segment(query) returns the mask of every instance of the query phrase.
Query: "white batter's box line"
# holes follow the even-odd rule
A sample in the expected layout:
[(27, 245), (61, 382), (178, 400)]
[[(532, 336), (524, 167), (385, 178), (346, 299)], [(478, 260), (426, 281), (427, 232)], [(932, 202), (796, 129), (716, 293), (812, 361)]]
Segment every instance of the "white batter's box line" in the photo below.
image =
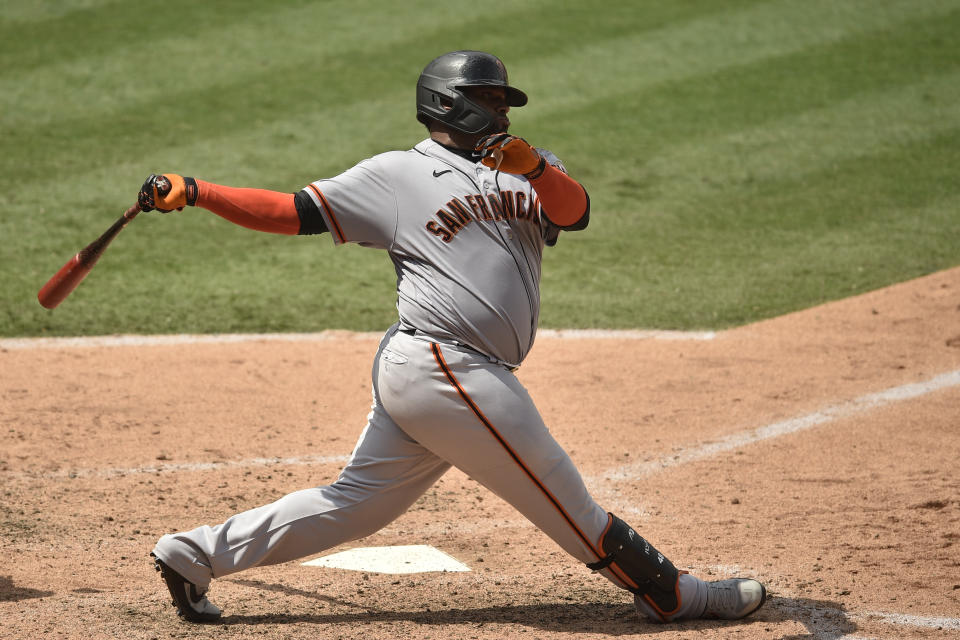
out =
[[(337, 330), (327, 330), (310, 333), (191, 334), (151, 335), (120, 335), (73, 337), (49, 337), (0, 339), (0, 350), (17, 350), (36, 349), (164, 346), (243, 343), (267, 341), (280, 342), (319, 342), (337, 340), (379, 340), (384, 332), (360, 332)], [(568, 329), (556, 330), (544, 329), (538, 331), (538, 337), (560, 339), (687, 340), (712, 340), (718, 335), (714, 332), (694, 332), (659, 330), (580, 330)]]
[[(44, 473), (39, 477), (50, 478), (116, 477), (140, 474), (171, 473), (186, 471), (192, 472), (261, 466), (280, 466), (287, 465), (300, 466), (312, 464), (344, 464), (350, 459), (350, 455), (338, 455), (334, 456), (313, 456), (258, 458), (246, 459), (235, 461), (180, 463), (172, 463), (131, 468), (83, 469), (64, 470)], [(23, 472), (10, 475), (33, 476), (37, 475)]]
[(833, 421), (873, 410), (890, 404), (915, 398), (940, 390), (960, 385), (960, 369), (936, 376), (926, 381), (907, 384), (870, 394), (802, 416), (774, 423), (766, 426), (729, 435), (717, 441), (686, 449), (657, 460), (621, 466), (604, 472), (601, 477), (589, 478), (593, 483), (605, 481), (619, 481), (640, 478), (671, 468), (733, 450), (765, 440), (805, 430)]
[(777, 593), (773, 598), (773, 606), (793, 612), (791, 617), (800, 621), (804, 620), (813, 625), (810, 637), (817, 638), (828, 638), (832, 640), (848, 640), (868, 638), (873, 636), (849, 635), (842, 635), (842, 631), (836, 628), (837, 619), (887, 624), (893, 626), (927, 628), (941, 630), (960, 630), (960, 618), (935, 615), (929, 616), (891, 612), (865, 611), (849, 611), (842, 609), (803, 606), (791, 594)]
[(570, 329), (540, 329), (537, 333), (537, 338), (572, 339), (584, 340), (601, 339), (644, 340), (683, 340), (706, 341), (716, 339), (717, 333), (713, 331), (686, 331), (664, 330), (613, 330), (591, 329), (576, 330)]
[(318, 342), (336, 340), (374, 340), (382, 337), (383, 332), (359, 332), (331, 330), (313, 333), (263, 333), (235, 334), (181, 334), (159, 335), (121, 335), (70, 337), (52, 337), (9, 339), (0, 339), (0, 349), (14, 350), (52, 348), (77, 348), (164, 346), (243, 343), (264, 341), (283, 342)]
[(868, 621), (879, 621), (887, 624), (947, 630), (960, 630), (960, 619), (956, 618), (935, 616), (921, 616), (909, 614), (878, 612), (864, 612), (849, 615), (853, 619)]

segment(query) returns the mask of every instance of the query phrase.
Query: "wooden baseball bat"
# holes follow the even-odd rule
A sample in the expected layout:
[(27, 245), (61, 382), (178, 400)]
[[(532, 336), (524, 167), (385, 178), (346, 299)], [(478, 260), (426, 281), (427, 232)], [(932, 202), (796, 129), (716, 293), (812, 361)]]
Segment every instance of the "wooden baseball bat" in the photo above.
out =
[(53, 309), (58, 305), (75, 289), (91, 270), (108, 246), (116, 236), (140, 211), (139, 205), (135, 205), (130, 208), (99, 237), (84, 248), (71, 259), (54, 275), (47, 282), (38, 293), (38, 299), (41, 305), (48, 309)]

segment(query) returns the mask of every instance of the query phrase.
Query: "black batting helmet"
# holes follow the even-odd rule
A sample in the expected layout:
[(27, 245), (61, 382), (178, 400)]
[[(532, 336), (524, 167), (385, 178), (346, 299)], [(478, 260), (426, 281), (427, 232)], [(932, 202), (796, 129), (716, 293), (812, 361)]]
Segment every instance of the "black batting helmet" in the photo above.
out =
[(507, 104), (512, 107), (523, 106), (528, 102), (525, 93), (509, 85), (506, 68), (500, 59), (486, 52), (464, 50), (447, 53), (431, 61), (424, 69), (417, 83), (417, 119), (426, 126), (432, 118), (471, 135), (480, 133), (495, 126), (496, 116), (466, 97), (461, 89), (466, 87), (481, 86), (503, 87), (506, 92)]

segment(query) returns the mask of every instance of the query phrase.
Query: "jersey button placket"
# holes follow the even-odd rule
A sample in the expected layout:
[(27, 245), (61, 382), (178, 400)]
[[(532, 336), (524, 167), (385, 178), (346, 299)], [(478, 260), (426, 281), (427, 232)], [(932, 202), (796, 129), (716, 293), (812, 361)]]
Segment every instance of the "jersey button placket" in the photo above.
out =
[[(477, 171), (478, 177), (485, 196), (500, 199), (501, 193), (497, 184), (490, 181), (488, 172), (486, 173), (478, 168)], [(509, 220), (503, 219), (494, 223), (503, 230), (506, 234), (507, 239), (514, 240), (514, 234), (510, 224)]]

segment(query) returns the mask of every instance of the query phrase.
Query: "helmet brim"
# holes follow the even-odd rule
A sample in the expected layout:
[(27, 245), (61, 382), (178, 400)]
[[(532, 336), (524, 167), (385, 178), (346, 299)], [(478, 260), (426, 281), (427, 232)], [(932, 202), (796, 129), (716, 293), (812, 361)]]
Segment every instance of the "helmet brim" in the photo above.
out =
[(528, 98), (524, 92), (511, 86), (506, 86), (505, 88), (507, 96), (507, 102), (510, 107), (521, 107), (527, 104)]
[(503, 82), (498, 80), (491, 80), (487, 81), (481, 80), (477, 80), (467, 83), (457, 83), (453, 86), (458, 90), (464, 88), (482, 86), (489, 86), (502, 88), (505, 90), (508, 107), (521, 107), (526, 105), (528, 101), (528, 97), (526, 93), (512, 86), (503, 84)]

